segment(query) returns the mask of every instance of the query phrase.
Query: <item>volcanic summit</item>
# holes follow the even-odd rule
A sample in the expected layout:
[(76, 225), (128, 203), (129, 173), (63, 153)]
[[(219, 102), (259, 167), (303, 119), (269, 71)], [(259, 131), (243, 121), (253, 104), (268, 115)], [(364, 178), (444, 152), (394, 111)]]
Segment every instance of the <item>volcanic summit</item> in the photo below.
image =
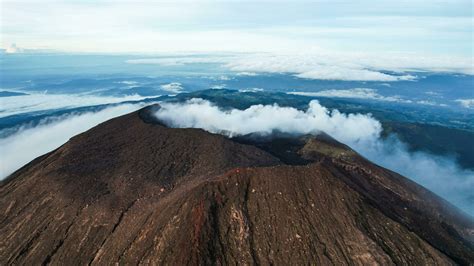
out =
[(5, 264), (52, 264), (56, 265), (149, 264), (191, 265), (204, 264), (267, 264), (286, 265), (293, 264), (352, 265), (379, 264), (424, 265), (469, 264), (474, 262), (474, 220), (430, 191), (400, 175), (371, 163), (346, 146), (323, 134), (316, 136), (275, 136), (264, 138), (245, 136), (230, 138), (193, 128), (179, 129), (166, 127), (152, 115), (159, 106), (153, 105), (121, 117), (115, 118), (72, 138), (59, 148), (34, 160), (0, 183), (0, 263)]

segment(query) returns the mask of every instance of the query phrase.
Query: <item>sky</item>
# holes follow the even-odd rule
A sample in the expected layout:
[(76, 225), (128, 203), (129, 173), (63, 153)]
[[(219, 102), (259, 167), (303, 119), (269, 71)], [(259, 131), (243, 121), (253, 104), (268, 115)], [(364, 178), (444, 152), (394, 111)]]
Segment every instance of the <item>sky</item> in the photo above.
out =
[(184, 1), (121, 0), (116, 1), (102, 0), (1, 0), (1, 46), (13, 52), (25, 49), (42, 49), (72, 52), (120, 53), (212, 52), (269, 52), (288, 53), (306, 51), (360, 52), (413, 54), (427, 56), (447, 56), (457, 59), (472, 60), (473, 27), (472, 0), (429, 0), (391, 1), (387, 0), (373, 1), (366, 0), (273, 1), (216, 1), (206, 0)]

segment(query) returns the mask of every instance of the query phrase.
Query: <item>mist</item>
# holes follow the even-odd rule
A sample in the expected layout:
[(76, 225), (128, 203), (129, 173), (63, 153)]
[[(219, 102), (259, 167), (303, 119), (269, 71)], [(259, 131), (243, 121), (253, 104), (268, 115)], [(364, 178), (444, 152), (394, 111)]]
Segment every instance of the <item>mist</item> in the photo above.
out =
[(363, 156), (377, 164), (410, 178), (446, 199), (467, 213), (474, 214), (472, 190), (474, 192), (474, 171), (460, 168), (454, 159), (421, 152), (409, 152), (405, 144), (393, 136), (386, 138), (381, 138), (382, 124), (369, 114), (343, 114), (336, 110), (330, 110), (321, 105), (315, 100), (311, 101), (307, 110), (300, 110), (289, 107), (281, 107), (277, 105), (254, 105), (244, 110), (234, 109), (222, 109), (207, 100), (199, 99), (192, 99), (184, 103), (163, 103), (161, 109), (157, 111), (156, 116), (170, 127), (187, 128), (201, 128), (213, 133), (223, 134), (231, 137), (253, 133), (268, 135), (275, 131), (293, 134), (316, 134), (320, 132), (325, 132), (344, 144), (348, 145)]
[(35, 126), (31, 127), (27, 126), (19, 127), (15, 133), (11, 134), (4, 138), (0, 138), (0, 180), (6, 177), (21, 167), (37, 157), (53, 150), (59, 147), (70, 139), (70, 138), (114, 117), (129, 113), (142, 107), (144, 104), (123, 104), (117, 106), (109, 107), (97, 112), (88, 112), (76, 114), (70, 114), (58, 117), (51, 117), (43, 120)]

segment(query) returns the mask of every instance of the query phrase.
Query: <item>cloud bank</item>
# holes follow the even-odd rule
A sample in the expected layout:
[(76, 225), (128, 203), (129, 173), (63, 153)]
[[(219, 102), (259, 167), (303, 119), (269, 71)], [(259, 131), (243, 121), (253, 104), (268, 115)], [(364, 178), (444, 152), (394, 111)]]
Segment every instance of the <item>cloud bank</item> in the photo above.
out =
[(360, 81), (377, 81), (388, 82), (416, 80), (416, 76), (404, 73), (411, 71), (452, 72), (453, 73), (474, 74), (474, 69), (471, 62), (471, 58), (452, 57), (442, 56), (432, 56), (428, 57), (414, 54), (394, 53), (360, 53), (338, 52), (319, 49), (302, 53), (280, 53), (250, 54), (239, 56), (229, 61), (225, 66), (231, 70), (239, 72), (257, 72), (280, 73), (294, 73), (298, 77), (310, 79), (337, 80)]
[(414, 81), (418, 78), (411, 72), (425, 71), (434, 72), (461, 73), (470, 75), (474, 74), (474, 70), (470, 58), (439, 56), (432, 56), (428, 57), (413, 54), (393, 53), (348, 53), (319, 49), (307, 50), (304, 54), (298, 53), (260, 53), (232, 54), (217, 56), (208, 56), (204, 55), (194, 56), (180, 56), (157, 58), (148, 58), (128, 60), (127, 62), (133, 64), (155, 64), (164, 66), (200, 63), (210, 63), (219, 64), (239, 75), (246, 73), (253, 75), (260, 73), (290, 73), (299, 78), (321, 80), (366, 81), (394, 82), (399, 81)]
[(327, 133), (339, 141), (345, 143), (370, 160), (378, 164), (402, 174), (412, 179), (443, 197), (470, 214), (474, 214), (474, 204), (471, 193), (474, 189), (474, 171), (461, 169), (451, 158), (439, 157), (420, 152), (411, 153), (399, 140), (393, 137), (386, 139), (381, 138), (382, 127), (379, 121), (369, 115), (357, 114), (343, 114), (336, 110), (331, 111), (324, 107), (314, 100), (310, 102), (308, 109), (304, 111), (289, 107), (281, 107), (277, 105), (255, 105), (243, 110), (234, 109), (224, 110), (205, 100), (199, 99), (192, 99), (184, 103), (163, 103), (161, 109), (157, 111), (156, 116), (170, 126), (184, 128), (188, 127), (201, 128), (211, 132), (232, 136), (259, 132), (263, 135), (267, 135), (275, 131), (297, 134), (316, 134), (322, 131)]
[(44, 119), (41, 123), (34, 127), (25, 127), (21, 128), (15, 133), (5, 138), (0, 138), (0, 180), (4, 178), (35, 158), (57, 148), (66, 142), (72, 137), (114, 117), (129, 113), (142, 107), (144, 104), (125, 104), (107, 108), (97, 112), (88, 112), (80, 114), (74, 114), (63, 116)]
[(301, 95), (305, 96), (328, 97), (345, 98), (364, 99), (395, 102), (401, 102), (410, 103), (413, 101), (403, 99), (398, 96), (384, 96), (379, 94), (376, 89), (364, 88), (355, 88), (353, 89), (337, 89), (325, 90), (317, 92), (290, 92), (287, 94)]
[(139, 95), (132, 95), (120, 97), (108, 96), (101, 96), (82, 94), (57, 94), (35, 93), (33, 94), (8, 97), (0, 97), (0, 118), (12, 115), (31, 112), (65, 108), (73, 108), (77, 107), (116, 103), (127, 101), (141, 100), (147, 98)]

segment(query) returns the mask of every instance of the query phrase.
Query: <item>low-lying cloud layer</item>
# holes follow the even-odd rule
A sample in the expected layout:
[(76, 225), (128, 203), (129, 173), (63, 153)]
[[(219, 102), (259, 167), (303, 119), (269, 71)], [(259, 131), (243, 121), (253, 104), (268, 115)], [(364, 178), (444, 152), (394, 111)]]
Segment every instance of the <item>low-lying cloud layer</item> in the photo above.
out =
[(470, 58), (435, 56), (428, 57), (411, 54), (389, 53), (346, 53), (317, 49), (307, 51), (303, 54), (299, 53), (258, 53), (212, 56), (181, 56), (161, 58), (147, 58), (130, 60), (126, 62), (133, 64), (156, 64), (165, 66), (201, 63), (211, 63), (220, 64), (230, 70), (240, 73), (249, 73), (253, 74), (260, 73), (291, 73), (300, 78), (322, 80), (365, 81), (376, 81), (389, 82), (417, 80), (416, 76), (406, 72), (417, 71), (444, 72), (470, 74), (474, 74), (474, 70)]
[(7, 97), (0, 97), (0, 118), (12, 115), (31, 112), (65, 108), (73, 108), (77, 107), (116, 103), (127, 101), (141, 100), (147, 98), (139, 95), (132, 95), (119, 97), (111, 96), (101, 96), (86, 94), (58, 94), (36, 93), (35, 94)]
[(97, 112), (90, 112), (79, 114), (73, 114), (64, 116), (48, 118), (44, 120), (36, 126), (31, 128), (27, 127), (20, 128), (16, 133), (4, 138), (0, 139), (0, 180), (4, 178), (35, 158), (57, 148), (66, 142), (72, 137), (114, 117), (122, 115), (136, 110), (143, 106), (142, 104), (125, 104), (107, 108)]
[(277, 131), (296, 134), (318, 133), (322, 131), (353, 148), (367, 158), (378, 164), (407, 176), (447, 199), (470, 214), (474, 214), (472, 194), (474, 187), (474, 171), (460, 169), (452, 159), (434, 156), (420, 152), (410, 153), (403, 144), (394, 137), (387, 139), (381, 139), (381, 123), (369, 115), (357, 114), (343, 114), (335, 110), (331, 111), (321, 105), (316, 101), (311, 101), (307, 110), (303, 111), (288, 107), (281, 107), (277, 105), (255, 105), (243, 110), (234, 109), (224, 110), (205, 100), (199, 99), (192, 99), (184, 103), (163, 103), (156, 116), (170, 126), (184, 128), (189, 127), (202, 128), (208, 131), (232, 136), (259, 132), (264, 135)]
[[(245, 55), (232, 59), (225, 66), (234, 71), (245, 72), (293, 73), (299, 77), (311, 79), (336, 80), (371, 81), (403, 81), (416, 79), (416, 77), (403, 72), (414, 71), (449, 72), (456, 73), (473, 74), (474, 70), (469, 58), (458, 58), (437, 56), (427, 57), (411, 54), (381, 53), (346, 53), (321, 50), (322, 51), (309, 51), (302, 54), (255, 54)], [(385, 73), (390, 70), (393, 73)]]
[(378, 93), (377, 90), (368, 88), (355, 88), (353, 89), (336, 89), (326, 90), (315, 92), (290, 92), (289, 94), (308, 96), (325, 97), (329, 97), (361, 99), (377, 100), (381, 101), (400, 102), (410, 103), (413, 101), (403, 99), (399, 96), (384, 96)]

